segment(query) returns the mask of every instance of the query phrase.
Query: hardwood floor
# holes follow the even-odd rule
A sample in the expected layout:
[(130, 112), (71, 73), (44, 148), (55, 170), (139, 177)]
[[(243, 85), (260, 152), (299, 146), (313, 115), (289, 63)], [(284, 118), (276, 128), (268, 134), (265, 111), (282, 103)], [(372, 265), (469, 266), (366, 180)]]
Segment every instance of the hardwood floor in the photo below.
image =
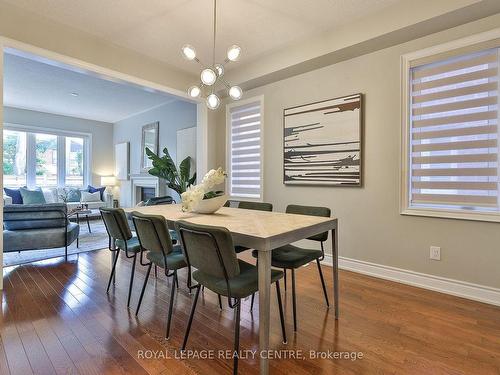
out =
[[(0, 353), (0, 374), (231, 374), (231, 359), (172, 359), (181, 345), (192, 298), (185, 289), (185, 270), (180, 273), (180, 288), (176, 293), (171, 340), (163, 340), (170, 292), (169, 283), (162, 274), (156, 281), (152, 273), (138, 319), (126, 307), (131, 262), (123, 257), (118, 261), (116, 285), (107, 296), (105, 290), (110, 268), (110, 251), (102, 250), (71, 257), (67, 264), (58, 259), (4, 269), (4, 288), (2, 302)], [(272, 359), (270, 374), (500, 374), (500, 308), (344, 271), (340, 273), (341, 316), (337, 323), (333, 317), (334, 309), (326, 309), (316, 267), (311, 265), (297, 271), (298, 309), (298, 333), (294, 335), (292, 329), (290, 281), (284, 304), (287, 322), (288, 344), (282, 344), (275, 291), (272, 287), (272, 318), (271, 347), (283, 355), (302, 352), (303, 359)], [(219, 311), (216, 295), (207, 290), (200, 298), (187, 349), (196, 350), (214, 349), (216, 358), (218, 350), (231, 350), (233, 341), (233, 312), (225, 303), (223, 311)], [(258, 350), (258, 309), (256, 305), (253, 314), (249, 312), (250, 299), (242, 305), (241, 328), (241, 351)], [(309, 350), (319, 351), (362, 352), (362, 359), (309, 359)], [(258, 374), (258, 359), (246, 358), (240, 361), (240, 374)], [(146, 269), (138, 265), (132, 299), (132, 308), (136, 305)], [(324, 267), (330, 298), (332, 290), (332, 268)]]

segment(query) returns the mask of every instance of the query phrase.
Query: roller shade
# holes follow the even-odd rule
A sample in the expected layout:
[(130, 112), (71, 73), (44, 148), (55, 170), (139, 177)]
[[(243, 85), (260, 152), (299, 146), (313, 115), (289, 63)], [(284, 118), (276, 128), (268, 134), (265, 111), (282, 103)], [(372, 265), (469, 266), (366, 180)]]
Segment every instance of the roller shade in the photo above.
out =
[(499, 60), (499, 47), (447, 58), (443, 60), (410, 68), (411, 87), (410, 104), (411, 110), (410, 153), (410, 207), (430, 207), (485, 211), (498, 211), (499, 169), (498, 140), (498, 123), (499, 117), (498, 102)]
[(231, 108), (229, 113), (230, 119), (230, 174), (229, 178), (230, 184), (230, 195), (234, 197), (239, 197), (257, 199), (261, 199), (261, 192), (262, 188), (261, 183), (262, 172), (261, 167), (261, 105), (259, 100), (251, 103)]

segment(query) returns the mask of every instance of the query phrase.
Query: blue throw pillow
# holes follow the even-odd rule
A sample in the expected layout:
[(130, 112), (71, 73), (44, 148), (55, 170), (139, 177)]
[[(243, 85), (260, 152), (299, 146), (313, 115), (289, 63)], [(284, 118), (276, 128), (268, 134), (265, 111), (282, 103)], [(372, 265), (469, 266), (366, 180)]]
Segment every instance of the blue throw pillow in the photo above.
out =
[(22, 197), (23, 203), (24, 204), (45, 204), (46, 202), (45, 198), (41, 189), (42, 188), (38, 188), (35, 190), (30, 190), (26, 188), (21, 187), (19, 190)]
[(100, 188), (93, 187), (89, 185), (88, 186), (88, 192), (93, 193), (99, 191), (100, 193), (100, 197), (101, 201), (104, 201), (104, 192), (106, 188), (107, 187), (98, 187)]
[(19, 189), (14, 189), (4, 188), (5, 194), (10, 197), (12, 198), (12, 204), (23, 204), (23, 200)]

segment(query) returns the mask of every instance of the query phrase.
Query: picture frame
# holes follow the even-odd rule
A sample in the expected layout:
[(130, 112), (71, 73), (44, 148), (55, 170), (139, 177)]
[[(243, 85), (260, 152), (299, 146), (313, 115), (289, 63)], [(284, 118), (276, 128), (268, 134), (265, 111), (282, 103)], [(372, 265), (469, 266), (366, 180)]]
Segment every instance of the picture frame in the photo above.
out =
[(142, 128), (141, 145), (141, 173), (147, 173), (152, 166), (152, 161), (148, 157), (145, 150), (147, 147), (156, 154), (158, 154), (159, 144), (159, 122), (155, 122), (144, 125)]
[(283, 184), (288, 185), (340, 186), (362, 187), (363, 125), (363, 95), (359, 93), (287, 108), (283, 109)]

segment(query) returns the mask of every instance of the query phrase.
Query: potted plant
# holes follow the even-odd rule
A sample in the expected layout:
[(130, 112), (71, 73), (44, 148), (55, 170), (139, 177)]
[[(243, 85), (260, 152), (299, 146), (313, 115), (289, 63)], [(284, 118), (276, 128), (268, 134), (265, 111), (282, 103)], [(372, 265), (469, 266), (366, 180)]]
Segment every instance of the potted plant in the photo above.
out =
[(211, 190), (216, 186), (222, 184), (227, 176), (226, 172), (219, 167), (217, 170), (213, 169), (208, 172), (203, 178), (201, 184), (190, 186), (185, 192), (181, 194), (182, 206), (182, 211), (187, 212), (193, 212), (209, 214), (216, 212), (220, 208), (222, 207), (227, 200), (227, 197), (223, 191), (217, 191)]
[(152, 152), (147, 146), (145, 150), (148, 157), (152, 162), (153, 167), (148, 170), (148, 173), (154, 176), (165, 180), (169, 188), (177, 192), (181, 196), (196, 180), (196, 172), (190, 177), (191, 157), (187, 157), (180, 162), (178, 170), (166, 147), (163, 150), (164, 155), (161, 157)]

